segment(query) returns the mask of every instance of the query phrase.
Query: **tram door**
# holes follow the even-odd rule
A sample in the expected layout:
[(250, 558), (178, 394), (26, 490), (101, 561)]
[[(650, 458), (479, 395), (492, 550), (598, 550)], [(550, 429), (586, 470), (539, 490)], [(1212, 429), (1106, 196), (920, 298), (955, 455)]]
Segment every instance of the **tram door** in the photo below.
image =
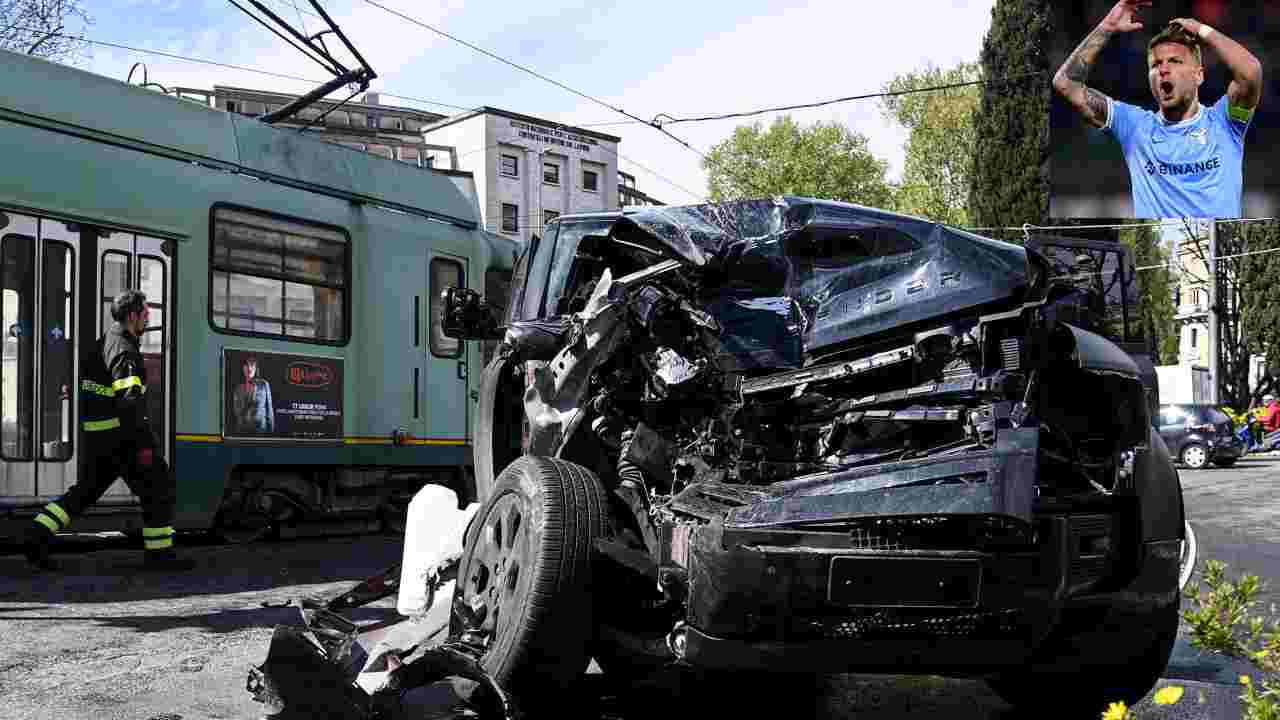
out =
[[(172, 294), (172, 266), (170, 254), (173, 242), (134, 233), (99, 231), (96, 246), (96, 277), (91, 281), (98, 297), (94, 338), (99, 337), (113, 322), (110, 311), (112, 299), (125, 289), (139, 289), (146, 295), (149, 309), (149, 324), (140, 341), (140, 348), (147, 374), (146, 400), (153, 430), (157, 437), (157, 451), (168, 460), (172, 428), (171, 405), (168, 398), (172, 368), (172, 324), (169, 316)], [(104, 497), (104, 501), (134, 499), (123, 480), (117, 480)]]
[(427, 437), (431, 439), (463, 440), (469, 436), (470, 425), (468, 418), (470, 407), (467, 397), (468, 349), (466, 342), (444, 336), (442, 329), (443, 305), (441, 294), (449, 286), (466, 287), (467, 262), (465, 258), (439, 253), (431, 253), (428, 262), (428, 345), (426, 356), (426, 381), (419, 391), (425, 413)]
[(46, 502), (74, 482), (76, 471), (75, 367), (77, 362), (75, 342), (78, 335), (77, 276), (78, 231), (63, 222), (2, 210), (0, 217), (0, 339), (3, 344), (0, 354), (0, 497), (13, 504)]

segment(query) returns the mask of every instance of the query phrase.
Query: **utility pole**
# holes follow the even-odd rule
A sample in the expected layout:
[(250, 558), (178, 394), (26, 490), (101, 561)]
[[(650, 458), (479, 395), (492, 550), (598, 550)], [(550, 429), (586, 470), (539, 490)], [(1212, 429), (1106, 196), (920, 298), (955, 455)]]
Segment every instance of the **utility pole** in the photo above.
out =
[(1210, 393), (1209, 403), (1219, 404), (1221, 381), (1220, 374), (1220, 358), (1221, 354), (1219, 317), (1221, 312), (1219, 305), (1220, 285), (1222, 275), (1219, 271), (1217, 245), (1217, 226), (1215, 221), (1209, 220), (1207, 224), (1208, 256), (1207, 271), (1209, 275), (1208, 282), (1209, 305), (1208, 322)]

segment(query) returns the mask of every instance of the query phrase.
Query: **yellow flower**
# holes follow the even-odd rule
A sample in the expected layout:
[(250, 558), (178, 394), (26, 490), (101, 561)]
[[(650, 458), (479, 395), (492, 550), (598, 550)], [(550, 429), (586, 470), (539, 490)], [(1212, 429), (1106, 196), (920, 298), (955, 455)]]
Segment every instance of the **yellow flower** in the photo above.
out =
[(1240, 683), (1247, 686), (1251, 684), (1251, 678), (1246, 675), (1241, 675), (1239, 678)]
[(1102, 720), (1125, 720), (1127, 713), (1127, 708), (1124, 702), (1112, 702), (1102, 715)]
[(1181, 686), (1167, 686), (1156, 692), (1153, 699), (1156, 705), (1172, 705), (1178, 702), (1182, 697), (1184, 690)]

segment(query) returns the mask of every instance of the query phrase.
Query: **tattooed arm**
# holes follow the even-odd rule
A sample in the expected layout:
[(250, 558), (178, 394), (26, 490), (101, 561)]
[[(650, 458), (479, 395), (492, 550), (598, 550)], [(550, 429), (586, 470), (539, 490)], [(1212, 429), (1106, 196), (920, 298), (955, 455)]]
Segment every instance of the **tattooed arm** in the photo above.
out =
[(1103, 127), (1107, 123), (1108, 97), (1084, 83), (1088, 72), (1102, 48), (1114, 34), (1142, 29), (1142, 24), (1132, 20), (1134, 13), (1138, 8), (1149, 6), (1151, 0), (1120, 0), (1102, 21), (1069, 56), (1054, 76), (1053, 86), (1093, 127)]

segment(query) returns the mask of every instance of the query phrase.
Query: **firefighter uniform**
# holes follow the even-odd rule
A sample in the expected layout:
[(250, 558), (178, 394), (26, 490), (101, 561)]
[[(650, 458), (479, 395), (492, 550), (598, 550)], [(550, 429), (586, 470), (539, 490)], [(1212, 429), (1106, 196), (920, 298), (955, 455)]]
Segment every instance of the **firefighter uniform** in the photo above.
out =
[[(164, 460), (155, 453), (156, 441), (151, 429), (145, 398), (147, 378), (137, 339), (119, 322), (115, 322), (95, 344), (81, 354), (80, 408), (83, 431), (81, 476), (78, 482), (61, 497), (45, 506), (35, 518), (33, 532), (44, 535), (43, 556), (32, 557), (33, 563), (48, 566), (47, 541), (55, 533), (67, 529), (75, 516), (99, 500), (118, 477), (123, 477), (132, 492), (142, 500), (144, 527), (142, 533), (146, 560), (173, 561), (173, 530), (172, 523), (176, 492), (174, 480)], [(149, 453), (151, 462), (139, 459)]]

